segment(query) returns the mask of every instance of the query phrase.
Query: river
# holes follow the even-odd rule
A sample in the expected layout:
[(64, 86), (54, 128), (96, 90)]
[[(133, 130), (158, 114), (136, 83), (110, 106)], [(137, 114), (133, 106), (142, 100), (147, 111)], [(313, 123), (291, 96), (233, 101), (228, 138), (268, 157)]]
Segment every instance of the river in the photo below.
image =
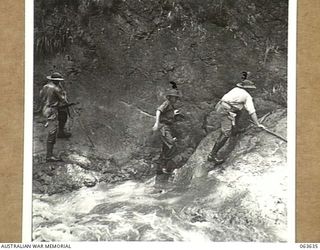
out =
[(245, 194), (241, 193), (232, 199), (221, 201), (217, 187), (221, 185), (213, 174), (206, 178), (201, 178), (189, 187), (178, 187), (170, 183), (155, 183), (155, 177), (143, 182), (127, 181), (121, 184), (109, 184), (101, 183), (92, 188), (84, 188), (70, 193), (50, 195), (33, 194), (33, 241), (40, 241), (270, 241), (277, 240), (275, 233), (271, 231), (264, 222), (255, 217), (246, 216), (247, 212), (241, 205), (241, 200)]

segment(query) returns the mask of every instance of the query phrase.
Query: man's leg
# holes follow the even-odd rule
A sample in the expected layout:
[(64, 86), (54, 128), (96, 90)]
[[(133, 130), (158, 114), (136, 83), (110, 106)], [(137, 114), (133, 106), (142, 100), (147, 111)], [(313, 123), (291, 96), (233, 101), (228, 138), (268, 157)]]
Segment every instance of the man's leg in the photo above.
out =
[(61, 160), (57, 158), (53, 155), (53, 150), (55, 142), (56, 142), (57, 130), (57, 126), (58, 124), (56, 119), (52, 120), (47, 122), (49, 123), (48, 127), (47, 146), (47, 150), (46, 161), (49, 162), (56, 162)]
[(162, 161), (164, 164), (162, 167), (162, 171), (167, 173), (172, 172), (173, 168), (171, 159), (176, 155), (177, 151), (177, 149), (174, 138), (172, 134), (171, 128), (168, 126), (166, 125), (161, 128), (161, 139), (163, 143), (163, 145), (161, 155)]
[(217, 156), (218, 151), (223, 147), (229, 138), (221, 132), (217, 140), (208, 157), (208, 161), (214, 162), (218, 164), (223, 163), (224, 160), (223, 159), (219, 159)]
[(232, 122), (228, 117), (226, 114), (225, 116), (221, 117), (221, 131), (219, 136), (216, 141), (214, 146), (211, 151), (207, 159), (209, 161), (217, 163), (215, 164), (220, 164), (224, 162), (224, 160), (217, 157), (218, 152), (225, 144), (230, 137), (232, 129)]
[(235, 114), (237, 114), (235, 118), (235, 125), (233, 126), (231, 135), (234, 136), (236, 136), (244, 132), (245, 132), (245, 128), (241, 126), (240, 121), (241, 117), (243, 116), (243, 112), (241, 111), (239, 111)]
[(57, 137), (60, 138), (67, 138), (71, 137), (71, 133), (67, 132), (64, 131), (65, 125), (67, 121), (68, 117), (68, 114), (66, 110), (59, 110), (58, 113), (58, 122), (59, 120), (58, 132)]
[(172, 173), (177, 167), (176, 163), (172, 160), (169, 160), (166, 165), (165, 168), (167, 173)]

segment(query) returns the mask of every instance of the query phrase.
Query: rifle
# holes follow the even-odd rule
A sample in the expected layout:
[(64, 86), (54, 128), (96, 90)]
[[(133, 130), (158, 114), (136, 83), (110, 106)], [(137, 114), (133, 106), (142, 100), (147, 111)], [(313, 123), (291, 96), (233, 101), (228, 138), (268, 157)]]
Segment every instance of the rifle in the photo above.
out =
[(70, 103), (67, 103), (58, 107), (58, 108), (62, 108), (60, 109), (65, 108), (66, 108), (76, 105), (81, 104), (79, 102), (73, 103), (74, 102)]

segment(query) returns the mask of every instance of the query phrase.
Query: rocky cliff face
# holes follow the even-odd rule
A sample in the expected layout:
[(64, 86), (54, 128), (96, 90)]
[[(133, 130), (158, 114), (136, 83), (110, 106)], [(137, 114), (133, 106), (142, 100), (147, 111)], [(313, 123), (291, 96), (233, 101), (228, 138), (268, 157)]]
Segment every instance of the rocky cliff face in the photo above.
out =
[[(156, 107), (164, 101), (164, 90), (170, 88), (169, 81), (175, 80), (184, 96), (178, 106), (186, 115), (186, 119), (180, 126), (183, 151), (192, 151), (206, 134), (202, 127), (217, 100), (239, 80), (241, 71), (246, 70), (252, 72), (251, 79), (257, 83), (259, 89), (255, 97), (259, 99), (258, 112), (260, 116), (280, 105), (286, 105), (287, 1), (259, 1), (255, 0), (227, 1), (209, 1), (205, 0), (189, 1), (170, 0), (162, 1), (134, 1), (108, 0), (86, 1), (78, 0), (68, 1), (66, 6), (57, 0), (45, 1), (36, 2), (35, 48), (36, 52), (35, 69), (35, 102), (46, 75), (53, 71), (61, 71), (66, 77), (66, 87), (69, 93), (69, 100), (80, 101), (74, 121), (70, 125), (77, 139), (72, 141), (70, 147), (74, 149), (81, 147), (82, 151), (89, 151), (91, 145), (79, 123), (80, 118), (100, 154), (110, 155), (122, 162), (132, 156), (151, 159), (159, 152), (157, 143), (149, 136), (154, 119), (147, 114), (154, 115)], [(36, 143), (36, 151), (41, 150)]]

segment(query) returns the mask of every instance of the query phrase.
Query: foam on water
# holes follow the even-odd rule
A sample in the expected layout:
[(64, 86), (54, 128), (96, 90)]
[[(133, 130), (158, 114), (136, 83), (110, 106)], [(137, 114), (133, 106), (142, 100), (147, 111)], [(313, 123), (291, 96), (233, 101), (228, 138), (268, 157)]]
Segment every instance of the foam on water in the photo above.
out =
[(197, 226), (185, 221), (176, 214), (183, 204), (179, 204), (182, 195), (178, 193), (154, 192), (154, 177), (144, 183), (130, 181), (117, 185), (108, 185), (102, 183), (93, 188), (83, 188), (68, 194), (56, 194), (51, 196), (45, 195), (34, 195), (34, 209), (33, 213), (34, 219), (34, 240), (66, 240), (70, 241), (77, 240), (192, 240), (208, 240), (208, 237), (204, 235), (201, 228), (197, 233)]

